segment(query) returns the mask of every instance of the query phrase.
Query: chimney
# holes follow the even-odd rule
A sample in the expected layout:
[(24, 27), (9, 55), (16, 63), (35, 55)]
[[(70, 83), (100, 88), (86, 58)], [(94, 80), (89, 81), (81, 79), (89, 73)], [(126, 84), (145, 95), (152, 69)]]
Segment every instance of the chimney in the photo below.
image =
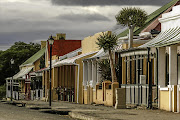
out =
[(46, 41), (41, 41), (41, 49), (45, 47), (46, 45)]
[(57, 33), (56, 36), (56, 40), (65, 40), (66, 38), (66, 34), (64, 33)]

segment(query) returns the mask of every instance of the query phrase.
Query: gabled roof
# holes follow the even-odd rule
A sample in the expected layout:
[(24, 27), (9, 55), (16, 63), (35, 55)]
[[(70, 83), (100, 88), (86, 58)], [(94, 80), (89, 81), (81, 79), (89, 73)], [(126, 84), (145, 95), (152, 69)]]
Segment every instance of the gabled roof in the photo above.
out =
[(39, 59), (40, 59), (40, 56), (41, 58), (44, 54), (46, 49), (45, 47), (43, 48), (36, 53), (28, 59), (22, 64), (21, 63), (20, 67), (28, 65), (31, 65)]
[[(143, 27), (139, 27), (134, 29), (134, 34), (137, 35), (144, 29), (152, 22), (163, 13), (168, 9), (171, 7), (172, 7), (180, 0), (172, 0), (172, 1), (163, 6), (149, 15), (147, 20), (146, 21), (144, 26)], [(126, 30), (118, 35), (118, 37), (122, 37), (126, 36), (129, 32), (127, 28)]]

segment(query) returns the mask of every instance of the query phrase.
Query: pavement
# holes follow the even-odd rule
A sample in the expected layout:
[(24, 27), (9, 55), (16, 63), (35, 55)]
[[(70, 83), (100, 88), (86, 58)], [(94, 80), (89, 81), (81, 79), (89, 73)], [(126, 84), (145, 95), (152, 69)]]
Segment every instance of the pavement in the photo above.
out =
[(180, 114), (178, 113), (174, 113), (156, 109), (154, 110), (145, 109), (140, 107), (137, 109), (138, 108), (128, 109), (114, 109), (114, 107), (109, 107), (101, 105), (91, 105), (79, 104), (61, 101), (57, 102), (52, 102), (52, 106), (50, 108), (48, 102), (40, 101), (14, 101), (13, 103), (17, 105), (17, 106), (21, 106), (25, 105), (26, 108), (34, 109), (48, 113), (53, 113), (64, 115), (69, 115), (73, 118), (75, 119), (92, 120), (134, 120), (168, 120), (172, 119), (175, 120), (179, 120), (180, 118)]

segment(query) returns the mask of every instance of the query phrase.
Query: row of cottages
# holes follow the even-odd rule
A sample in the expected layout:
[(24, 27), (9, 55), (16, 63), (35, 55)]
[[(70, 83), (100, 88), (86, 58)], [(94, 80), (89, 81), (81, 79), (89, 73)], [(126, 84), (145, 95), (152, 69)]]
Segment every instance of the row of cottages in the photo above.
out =
[[(102, 80), (101, 75), (98, 70), (99, 67), (98, 62), (108, 58), (108, 54), (102, 49), (100, 51), (96, 44), (97, 38), (103, 33), (98, 33), (93, 36), (90, 36), (81, 41), (79, 40), (65, 40), (65, 34), (58, 34), (54, 37), (55, 41), (53, 46), (52, 55), (53, 62), (52, 67), (52, 99), (57, 100), (73, 102), (85, 104), (103, 104), (109, 106), (114, 106), (116, 102), (117, 98), (125, 99), (125, 105), (131, 104), (148, 106), (152, 107), (152, 105), (156, 106), (161, 109), (175, 112), (179, 112), (180, 107), (179, 100), (179, 88), (178, 81), (179, 83), (180, 64), (177, 62), (180, 60), (179, 53), (179, 49), (178, 45), (179, 41), (180, 24), (178, 23), (180, 20), (178, 10), (180, 11), (179, 0), (173, 0), (148, 16), (145, 26), (134, 29), (133, 48), (128, 49), (128, 29), (118, 34), (119, 39), (118, 44), (114, 49), (114, 53), (113, 58), (118, 67), (117, 77), (118, 75), (118, 81), (113, 83), (108, 80)], [(43, 99), (48, 100), (50, 86), (49, 85), (49, 45), (46, 41), (45, 54), (45, 68), (29, 73), (31, 71), (25, 72), (31, 75), (41, 76), (42, 82), (39, 87), (34, 88), (30, 86), (22, 85), (24, 88), (31, 88), (28, 90), (35, 90), (28, 93), (34, 96), (30, 98), (33, 100), (36, 92), (36, 88), (41, 89), (42, 97)], [(117, 88), (121, 88), (121, 94), (116, 95), (115, 90)], [(112, 32), (106, 31), (110, 34)], [(27, 93), (25, 89), (22, 89)]]
[[(143, 31), (148, 32), (147, 30), (152, 28), (156, 31), (161, 31), (157, 36), (148, 42), (135, 48), (124, 50), (116, 51), (120, 58), (120, 62), (122, 62), (122, 72), (121, 74), (122, 78), (120, 82), (121, 84), (121, 88), (126, 88), (126, 104), (146, 105), (150, 107), (154, 105), (161, 109), (169, 111), (178, 112), (180, 111), (179, 87), (180, 77), (180, 63), (179, 65), (180, 60), (179, 53), (180, 49), (179, 45), (180, 39), (180, 16), (179, 11), (180, 9), (179, 0), (174, 0), (167, 4), (169, 6), (167, 10), (165, 10), (161, 16), (156, 18), (154, 23), (148, 25)], [(163, 7), (159, 9), (162, 10)], [(133, 40), (136, 41), (136, 39)]]
[[(66, 67), (53, 67), (51, 72), (52, 72), (51, 88), (52, 92), (51, 94), (52, 96), (52, 100), (62, 100), (67, 101), (65, 100), (74, 101), (75, 99), (75, 94), (74, 96), (75, 90), (75, 82), (74, 77), (75, 73), (74, 72), (75, 66), (70, 67)], [(64, 60), (78, 55), (81, 54), (82, 50), (81, 45), (81, 40), (72, 40), (56, 39), (58, 38), (60, 34), (59, 35), (56, 35), (56, 37), (52, 37), (55, 39), (52, 48), (52, 63), (53, 65), (59, 61), (63, 61)], [(43, 100), (44, 98), (47, 102), (49, 98), (50, 82), (49, 84), (50, 77), (49, 75), (50, 73), (50, 69), (49, 71), (50, 65), (49, 67), (50, 61), (50, 46), (47, 42), (47, 52), (45, 58), (46, 59), (45, 64), (46, 69), (45, 69), (41, 71), (43, 76), (42, 77), (42, 84), (44, 93)], [(61, 34), (63, 37), (64, 38), (65, 38), (65, 34)]]
[[(40, 64), (42, 60), (45, 53), (46, 48), (45, 47), (45, 42), (42, 41), (41, 44), (41, 50), (40, 50), (35, 54), (32, 56), (22, 64), (19, 66), (20, 70), (18, 73), (11, 77), (6, 79), (6, 97), (9, 98), (18, 99), (16, 100), (23, 99), (31, 99), (32, 93), (31, 95), (31, 90), (33, 90), (33, 87), (31, 82), (32, 78), (34, 82), (35, 84), (36, 80), (37, 79), (33, 79), (35, 76), (31, 76), (30, 73), (33, 71), (37, 71), (41, 68)], [(37, 92), (37, 96), (42, 96), (42, 92), (41, 85), (38, 85), (39, 88)], [(38, 80), (37, 80), (39, 84), (41, 83), (41, 79), (39, 77)]]
[[(67, 54), (63, 56), (60, 56), (58, 61), (53, 63), (52, 66), (52, 89), (52, 98), (53, 100), (57, 100), (73, 102), (80, 103), (82, 104), (84, 100), (83, 97), (84, 93), (83, 88), (83, 63), (82, 61), (87, 58), (91, 57), (97, 53), (99, 49), (97, 45), (96, 44), (98, 36), (104, 34), (101, 32), (102, 33), (98, 33), (93, 36), (91, 36), (84, 38), (81, 42), (81, 52), (78, 52), (75, 54), (74, 55), (75, 51), (71, 52)], [(48, 87), (44, 89), (48, 92), (47, 93), (45, 96), (46, 101), (49, 97), (48, 95), (49, 91), (49, 79), (48, 81), (49, 75), (48, 71), (44, 71), (44, 85)], [(72, 54), (73, 52), (73, 55), (69, 55)], [(65, 58), (64, 56), (65, 56), (67, 57)]]
[[(35, 54), (24, 62), (23, 64), (19, 66), (20, 70), (17, 74), (11, 77), (6, 79), (6, 97), (9, 98), (17, 99), (23, 99), (30, 100), (41, 99), (45, 97), (47, 93), (47, 84), (45, 87), (44, 81), (44, 77), (46, 76), (47, 80), (46, 81), (50, 79), (45, 75), (43, 73), (47, 72), (50, 69), (47, 67), (49, 63), (48, 64), (49, 54), (48, 56), (49, 50), (49, 46), (47, 41), (41, 41), (41, 50), (40, 50)], [(59, 55), (60, 57), (61, 55), (61, 59), (65, 59), (66, 57), (73, 56), (80, 52), (81, 52), (81, 40), (65, 40), (66, 36), (65, 34), (59, 33), (53, 37), (55, 41), (54, 40), (55, 43), (53, 47), (53, 62), (55, 62), (60, 59)], [(68, 54), (66, 54), (73, 51), (75, 53)], [(62, 49), (62, 50), (59, 49), (63, 48)]]
[[(118, 77), (118, 82), (113, 83), (109, 80), (101, 81), (101, 77), (98, 71), (98, 62), (104, 59), (108, 59), (108, 55), (104, 51), (103, 49), (93, 56), (89, 58), (83, 60), (83, 104), (90, 104), (94, 103), (99, 104), (103, 104), (109, 106), (114, 106), (116, 102), (117, 96), (116, 98), (115, 88), (125, 88), (126, 92), (125, 93), (121, 93), (120, 97), (126, 98), (125, 100), (126, 104), (144, 105), (149, 106), (148, 100), (149, 94), (149, 76), (152, 81), (152, 89), (153, 93), (152, 98), (153, 105), (158, 106), (158, 97), (157, 80), (157, 76), (155, 71), (157, 70), (155, 61), (153, 58), (157, 55), (153, 53), (156, 52), (156, 49), (152, 49), (149, 58), (148, 56), (148, 52), (147, 48), (138, 47), (148, 42), (158, 35), (161, 31), (161, 23), (157, 20), (162, 17), (162, 14), (171, 11), (173, 6), (179, 5), (179, 0), (174, 0), (163, 6), (148, 16), (148, 18), (144, 26), (140, 28), (135, 28), (134, 32), (133, 41), (133, 47), (135, 48), (128, 49), (128, 30), (125, 30), (118, 35), (119, 39), (118, 40), (118, 45), (114, 49), (114, 60), (120, 70), (116, 73)], [(149, 64), (148, 58), (151, 62), (151, 66)], [(150, 66), (152, 70), (148, 71)]]

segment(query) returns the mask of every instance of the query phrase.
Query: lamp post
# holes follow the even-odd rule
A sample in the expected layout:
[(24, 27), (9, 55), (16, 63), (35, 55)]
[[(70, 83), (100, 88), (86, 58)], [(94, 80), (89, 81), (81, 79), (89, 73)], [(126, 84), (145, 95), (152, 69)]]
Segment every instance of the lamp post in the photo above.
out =
[[(13, 90), (12, 92), (13, 86), (13, 77), (12, 75), (12, 79), (10, 83), (11, 87), (11, 102), (12, 100), (12, 94)], [(12, 69), (12, 65), (14, 64), (14, 60), (13, 57), (10, 61), (11, 65), (11, 71)]]
[(52, 36), (52, 34), (48, 40), (50, 47), (50, 81), (49, 79), (50, 84), (49, 97), (49, 106), (51, 106), (51, 79), (52, 75), (51, 71), (52, 67), (51, 69), (52, 65), (52, 46), (54, 42), (54, 40)]

